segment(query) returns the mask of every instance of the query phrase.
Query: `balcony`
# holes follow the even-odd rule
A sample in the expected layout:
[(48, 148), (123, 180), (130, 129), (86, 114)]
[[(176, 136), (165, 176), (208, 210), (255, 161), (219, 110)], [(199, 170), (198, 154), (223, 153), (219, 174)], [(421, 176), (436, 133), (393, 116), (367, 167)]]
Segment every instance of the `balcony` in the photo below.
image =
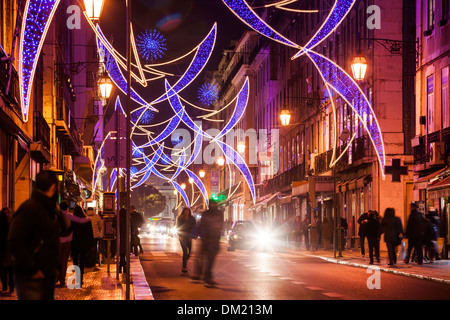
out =
[(20, 93), (19, 80), (17, 72), (13, 64), (11, 67), (11, 80), (9, 83), (9, 90), (7, 94), (6, 94), (9, 78), (9, 70), (10, 60), (2, 60), (2, 58), (6, 58), (7, 56), (2, 49), (0, 45), (0, 90), (3, 94), (7, 103), (16, 114), (21, 118), (22, 116), (22, 112), (20, 108)]
[(443, 158), (444, 156), (444, 164), (446, 159), (450, 156), (450, 126), (443, 129), (426, 135), (417, 137), (416, 144), (414, 147), (414, 164), (419, 171), (425, 169), (426, 164), (429, 162), (432, 156), (430, 147), (432, 143), (437, 143), (442, 142), (444, 147)]
[(81, 155), (82, 151), (82, 142), (78, 131), (76, 127), (75, 120), (71, 115), (67, 106), (64, 100), (60, 99), (57, 103), (57, 117), (55, 121), (56, 128), (61, 136), (63, 136), (65, 139), (67, 151), (70, 155), (75, 156)]
[(293, 181), (301, 181), (305, 180), (305, 169), (303, 163), (288, 170), (269, 180), (260, 191), (259, 197), (278, 192), (282, 192), (285, 189), (291, 189)]
[(30, 146), (30, 150), (32, 155), (38, 162), (43, 163), (49, 163), (51, 159), (49, 151), (50, 149), (50, 136), (51, 130), (43, 116), (42, 113), (35, 111), (33, 117), (34, 124), (33, 129), (33, 141)]

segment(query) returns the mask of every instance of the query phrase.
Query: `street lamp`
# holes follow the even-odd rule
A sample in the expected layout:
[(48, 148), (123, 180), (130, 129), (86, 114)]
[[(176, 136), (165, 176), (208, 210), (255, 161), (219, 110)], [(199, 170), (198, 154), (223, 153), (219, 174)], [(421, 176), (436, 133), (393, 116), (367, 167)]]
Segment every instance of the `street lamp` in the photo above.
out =
[(112, 89), (112, 83), (109, 77), (105, 75), (101, 77), (99, 82), (100, 92), (101, 98), (105, 99), (109, 99)]
[(283, 109), (282, 111), (281, 109), (280, 119), (283, 126), (285, 126), (289, 125), (291, 117), (290, 111), (287, 109)]
[(357, 56), (352, 60), (351, 67), (354, 79), (358, 81), (360, 81), (364, 80), (368, 65), (366, 59), (362, 56)]
[(193, 178), (189, 178), (188, 180), (190, 184), (193, 184), (194, 183), (194, 179)]
[(245, 152), (246, 144), (245, 146), (245, 141), (239, 141), (237, 145), (237, 149), (239, 153), (243, 153)]
[(92, 20), (99, 20), (102, 9), (104, 4), (104, 0), (84, 0), (84, 4), (87, 16)]
[(183, 184), (182, 182), (181, 187), (183, 190), (186, 188), (186, 184), (184, 183)]
[(200, 178), (204, 178), (206, 174), (205, 170), (201, 169), (199, 172), (199, 174)]
[(225, 160), (223, 156), (219, 156), (221, 157), (218, 157), (216, 161), (217, 161), (217, 163), (219, 166), (223, 166), (225, 164)]

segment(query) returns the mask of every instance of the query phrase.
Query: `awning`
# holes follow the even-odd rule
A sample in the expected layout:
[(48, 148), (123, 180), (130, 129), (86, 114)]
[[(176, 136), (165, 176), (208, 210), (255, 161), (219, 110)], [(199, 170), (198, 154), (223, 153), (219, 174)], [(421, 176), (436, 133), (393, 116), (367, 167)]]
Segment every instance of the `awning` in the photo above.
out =
[(414, 182), (414, 190), (427, 189), (428, 185), (429, 185), (430, 181), (436, 178), (445, 171), (447, 170), (447, 168), (443, 168), (430, 174), (420, 178), (415, 181)]
[(309, 189), (309, 181), (293, 181), (292, 184), (292, 196), (299, 196), (308, 193)]
[(356, 178), (349, 180), (343, 181), (337, 184), (336, 187), (336, 192), (343, 192), (360, 188), (364, 187), (364, 185), (368, 184), (371, 180), (371, 175), (369, 174), (370, 175), (365, 175), (358, 178)]
[(433, 182), (434, 183), (429, 184), (428, 189), (429, 198), (434, 199), (445, 197), (450, 197), (450, 176), (447, 177), (441, 180)]
[(274, 199), (276, 197), (278, 197), (278, 193), (276, 193), (268, 197), (263, 199), (258, 202), (257, 202), (253, 205), (249, 207), (250, 210), (255, 209), (256, 209), (261, 206), (267, 206), (267, 203)]

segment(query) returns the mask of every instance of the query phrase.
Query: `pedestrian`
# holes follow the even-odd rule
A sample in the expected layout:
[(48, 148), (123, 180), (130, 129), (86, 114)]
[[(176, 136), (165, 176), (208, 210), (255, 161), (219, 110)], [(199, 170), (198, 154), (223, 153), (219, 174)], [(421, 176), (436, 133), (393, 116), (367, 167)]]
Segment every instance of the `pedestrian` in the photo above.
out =
[(119, 273), (125, 273), (127, 272), (126, 265), (127, 267), (126, 246), (127, 239), (126, 220), (127, 212), (126, 208), (122, 207), (122, 208), (119, 212), (119, 229), (120, 234), (119, 253)]
[(214, 286), (215, 284), (212, 272), (214, 261), (219, 251), (220, 245), (221, 229), (222, 231), (224, 220), (224, 214), (218, 207), (217, 201), (213, 199), (210, 199), (209, 204), (209, 208), (202, 215), (198, 229), (201, 240), (200, 256), (196, 263), (195, 274), (193, 279), (199, 279), (203, 274), (203, 279), (206, 285)]
[(189, 258), (190, 258), (192, 246), (192, 241), (191, 234), (196, 222), (195, 218), (192, 216), (190, 208), (185, 207), (180, 214), (176, 219), (176, 227), (179, 240), (183, 253), (181, 275), (186, 276), (188, 275), (187, 263)]
[(426, 242), (425, 249), (425, 256), (431, 263), (434, 259), (436, 260), (440, 260), (439, 253), (439, 249), (437, 241), (439, 237), (439, 233), (440, 221), (438, 214), (434, 207), (431, 207), (426, 217), (428, 225), (428, 229)]
[(369, 216), (367, 212), (365, 212), (358, 218), (357, 222), (359, 225), (358, 236), (359, 234), (360, 240), (360, 244), (361, 256), (364, 257), (365, 257), (365, 240), (367, 237), (366, 232), (367, 234), (367, 230), (368, 216)]
[(131, 229), (131, 237), (132, 253), (134, 252), (135, 256), (139, 256), (139, 253), (143, 254), (143, 249), (140, 241), (139, 232), (139, 228), (145, 223), (145, 219), (141, 213), (137, 212), (134, 206), (130, 206), (130, 215), (131, 223), (130, 222)]
[(389, 261), (389, 265), (394, 267), (397, 262), (397, 258), (396, 251), (397, 246), (401, 244), (403, 235), (404, 234), (403, 229), (402, 223), (400, 218), (395, 216), (395, 209), (391, 208), (387, 208), (384, 213), (384, 216), (381, 223), (381, 232), (384, 233), (384, 240), (386, 244), (388, 252)]
[(408, 264), (411, 253), (412, 249), (414, 248), (416, 257), (417, 264), (421, 265), (423, 262), (423, 247), (428, 227), (425, 218), (423, 214), (420, 210), (417, 204), (413, 202), (411, 205), (411, 212), (406, 227), (405, 236), (408, 240), (408, 247), (405, 260), (403, 261)]
[(367, 237), (369, 249), (369, 257), (370, 261), (369, 264), (374, 264), (374, 255), (377, 260), (378, 264), (380, 261), (380, 223), (376, 211), (369, 211), (367, 222), (364, 224), (366, 225), (365, 230), (365, 236)]
[(100, 270), (95, 267), (97, 263), (100, 267), (101, 262), (100, 257), (100, 252), (99, 248), (101, 241), (103, 237), (103, 221), (101, 217), (96, 213), (92, 207), (89, 207), (86, 212), (87, 217), (91, 219), (92, 230), (93, 236), (93, 245), (89, 252), (89, 261), (87, 266), (93, 266), (95, 271)]
[(319, 239), (320, 229), (319, 230), (320, 225), (319, 223), (320, 221), (318, 215), (315, 215), (315, 216), (311, 224), (310, 225), (310, 240), (311, 250), (313, 251), (318, 250)]
[[(74, 265), (80, 267), (80, 285), (83, 286), (84, 269), (85, 271), (86, 261), (90, 248), (92, 248), (94, 241), (92, 229), (92, 223), (83, 223), (73, 222), (73, 237), (71, 245), (72, 257)], [(81, 218), (87, 218), (87, 217), (84, 211), (81, 207), (77, 205), (74, 210), (74, 216)]]
[(15, 286), (19, 300), (53, 300), (56, 276), (59, 265), (59, 227), (57, 221), (57, 202), (59, 194), (59, 181), (57, 175), (50, 171), (40, 171), (36, 178), (30, 199), (21, 204), (13, 216), (8, 237), (8, 247), (14, 259), (13, 269)]
[(309, 251), (310, 247), (309, 232), (309, 228), (310, 222), (309, 218), (305, 217), (305, 218), (302, 224), (302, 231), (304, 238), (305, 249)]
[(295, 243), (295, 248), (296, 250), (300, 250), (301, 239), (302, 231), (301, 226), (302, 228), (301, 217), (296, 215), (293, 228)]
[(331, 244), (333, 237), (333, 226), (331, 222), (329, 221), (327, 217), (324, 217), (323, 220), (321, 227), (322, 231), (322, 240), (325, 252), (331, 249)]
[(72, 215), (74, 214), (70, 212), (68, 202), (62, 201), (59, 206), (63, 219), (58, 222), (63, 224), (64, 222), (65, 226), (60, 226), (60, 267), (59, 274), (57, 280), (57, 284), (59, 280), (59, 287), (64, 287), (67, 269), (68, 261), (71, 251), (71, 247), (73, 236), (73, 222), (82, 223), (86, 223), (91, 221), (90, 217), (82, 218)]
[(10, 209), (5, 207), (1, 210), (0, 215), (0, 277), (3, 291), (8, 291), (9, 286), (9, 292), (11, 295), (14, 291), (13, 266), (13, 259), (11, 254), (7, 247), (7, 242), (11, 221), (11, 213)]
[(338, 249), (340, 243), (340, 250), (343, 251), (345, 250), (346, 244), (346, 236), (348, 228), (348, 224), (346, 219), (342, 217), (340, 217), (340, 230), (337, 230), (336, 235), (337, 238), (336, 241)]

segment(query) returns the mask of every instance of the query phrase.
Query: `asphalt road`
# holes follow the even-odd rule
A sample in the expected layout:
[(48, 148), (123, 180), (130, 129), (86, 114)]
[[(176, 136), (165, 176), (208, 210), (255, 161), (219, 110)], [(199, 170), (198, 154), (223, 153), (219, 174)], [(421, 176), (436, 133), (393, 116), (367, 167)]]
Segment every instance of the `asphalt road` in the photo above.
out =
[[(214, 267), (215, 280), (218, 284), (213, 288), (207, 287), (200, 281), (195, 281), (180, 275), (181, 265), (181, 249), (177, 238), (154, 235), (149, 237), (140, 237), (145, 253), (140, 255), (141, 263), (155, 300), (322, 300), (450, 300), (450, 285), (398, 275), (370, 270), (363, 268), (330, 263), (317, 258), (305, 256), (301, 253), (284, 250), (275, 251), (239, 250), (229, 253), (223, 243)], [(188, 269), (193, 270), (195, 255), (188, 262)], [(201, 240), (194, 240), (194, 254)]]

